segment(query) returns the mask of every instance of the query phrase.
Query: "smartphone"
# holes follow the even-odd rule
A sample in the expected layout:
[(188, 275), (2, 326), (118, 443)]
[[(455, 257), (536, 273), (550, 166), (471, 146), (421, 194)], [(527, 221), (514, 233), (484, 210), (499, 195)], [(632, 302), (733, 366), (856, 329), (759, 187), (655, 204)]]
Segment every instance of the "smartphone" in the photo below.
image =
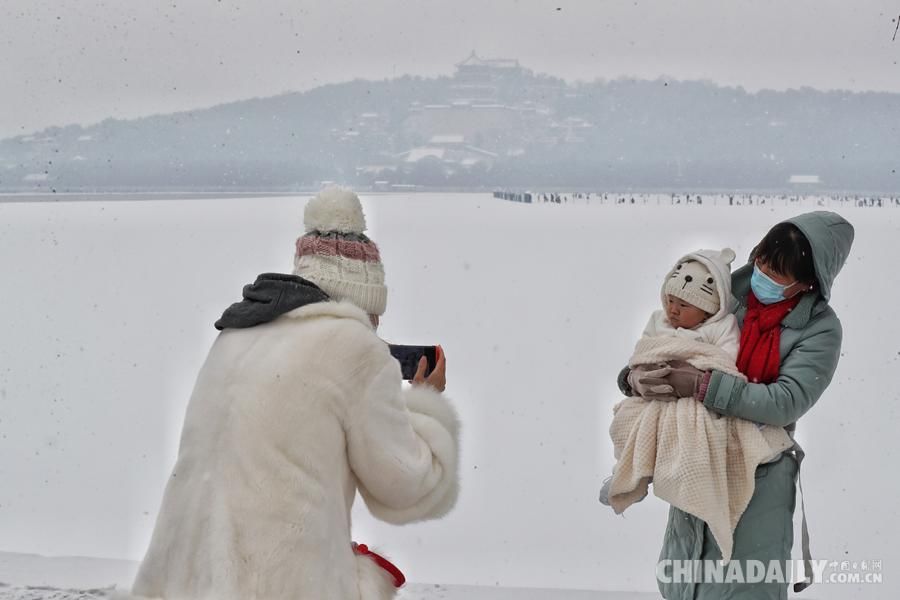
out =
[(436, 366), (438, 354), (438, 346), (427, 346), (401, 345), (389, 344), (391, 355), (400, 363), (402, 376), (404, 380), (411, 381), (414, 377), (417, 371), (420, 359), (424, 356), (427, 361), (425, 376), (429, 376)]

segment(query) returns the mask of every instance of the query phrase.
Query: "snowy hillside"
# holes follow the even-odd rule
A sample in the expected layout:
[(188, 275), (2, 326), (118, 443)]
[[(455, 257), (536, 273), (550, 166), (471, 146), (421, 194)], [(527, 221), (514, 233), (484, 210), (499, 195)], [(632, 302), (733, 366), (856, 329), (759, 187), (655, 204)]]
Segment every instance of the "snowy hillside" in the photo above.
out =
[[(448, 395), (456, 402), (464, 425), (462, 495), (458, 508), (444, 521), (398, 528), (374, 521), (360, 503), (354, 511), (355, 538), (387, 553), (413, 580), (485, 587), (655, 591), (654, 569), (666, 520), (666, 505), (652, 497), (617, 517), (596, 502), (597, 490), (614, 462), (607, 432), (617, 394), (615, 380), (650, 312), (657, 307), (661, 279), (676, 258), (695, 248), (732, 246), (742, 259), (773, 223), (814, 206), (522, 205), (481, 194), (364, 197), (372, 236), (381, 246), (391, 294), (380, 334), (398, 343), (441, 343), (448, 354)], [(0, 348), (0, 480), (15, 483), (0, 487), (0, 550), (61, 556), (114, 556), (139, 560), (147, 544), (166, 479), (175, 457), (182, 415), (198, 370), (216, 333), (212, 324), (226, 306), (240, 297), (241, 287), (263, 271), (290, 271), (294, 239), (301, 233), (303, 197), (180, 201), (0, 203), (0, 313), (6, 316)], [(900, 561), (891, 531), (898, 518), (899, 480), (882, 472), (900, 458), (898, 388), (892, 384), (900, 362), (900, 323), (891, 309), (900, 291), (895, 262), (900, 236), (900, 208), (850, 208), (841, 211), (858, 229), (853, 252), (834, 289), (833, 304), (844, 325), (843, 357), (831, 388), (799, 425), (798, 436), (808, 452), (803, 474), (814, 556), (825, 559)], [(803, 598), (887, 598), (900, 593), (895, 577), (875, 586), (820, 585), (803, 594)], [(470, 589), (465, 598), (563, 598), (559, 595), (480, 595)], [(455, 599), (454, 588), (435, 588), (414, 597)]]

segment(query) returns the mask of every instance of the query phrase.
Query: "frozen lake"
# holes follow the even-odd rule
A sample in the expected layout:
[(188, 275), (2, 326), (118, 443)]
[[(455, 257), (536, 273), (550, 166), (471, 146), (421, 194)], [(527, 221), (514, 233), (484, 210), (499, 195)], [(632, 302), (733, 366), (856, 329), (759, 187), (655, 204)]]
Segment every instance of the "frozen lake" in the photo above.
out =
[[(355, 538), (385, 551), (414, 581), (483, 587), (655, 591), (654, 569), (666, 519), (666, 506), (654, 497), (628, 510), (622, 519), (595, 501), (601, 480), (608, 475), (614, 459), (606, 431), (618, 396), (614, 376), (626, 361), (649, 313), (657, 307), (661, 279), (676, 258), (699, 247), (733, 247), (742, 260), (768, 228), (791, 214), (819, 208), (817, 201), (741, 207), (705, 202), (703, 205), (521, 204), (494, 199), (490, 194), (363, 195), (372, 237), (381, 245), (390, 293), (381, 335), (398, 343), (442, 343), (448, 355), (448, 393), (458, 406), (464, 424), (462, 494), (458, 508), (444, 521), (398, 528), (375, 522), (360, 503), (355, 512)], [(216, 333), (212, 324), (227, 305), (240, 298), (241, 286), (265, 271), (290, 271), (294, 239), (302, 233), (303, 196), (0, 203), (0, 311), (6, 317), (0, 346), (0, 550), (53, 556), (106, 556), (139, 561), (148, 541), (166, 479), (176, 454), (181, 418), (198, 369)], [(888, 569), (900, 561), (895, 536), (900, 480), (885, 475), (885, 466), (897, 461), (900, 388), (892, 384), (900, 366), (900, 322), (890, 309), (900, 292), (895, 260), (900, 249), (900, 209), (859, 208), (845, 203), (841, 213), (856, 226), (857, 238), (847, 266), (834, 287), (833, 305), (844, 323), (843, 357), (834, 382), (818, 404), (799, 424), (798, 435), (809, 455), (804, 463), (804, 487), (815, 558), (852, 561), (883, 560)], [(895, 598), (900, 593), (896, 576), (877, 586), (817, 585), (802, 598)], [(478, 596), (468, 588), (436, 589), (420, 597), (455, 599), (452, 590), (469, 589), (465, 598), (543, 598), (541, 595)]]

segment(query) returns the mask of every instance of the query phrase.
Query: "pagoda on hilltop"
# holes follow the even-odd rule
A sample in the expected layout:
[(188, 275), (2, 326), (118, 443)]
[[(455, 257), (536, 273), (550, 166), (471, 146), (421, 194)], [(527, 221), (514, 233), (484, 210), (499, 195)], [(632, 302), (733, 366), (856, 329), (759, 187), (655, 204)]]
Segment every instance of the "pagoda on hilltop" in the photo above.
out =
[(518, 75), (522, 73), (523, 69), (517, 59), (484, 59), (479, 57), (473, 49), (469, 57), (461, 62), (456, 64), (457, 71), (456, 76), (459, 78), (466, 78), (479, 79), (490, 78), (498, 76)]
[(499, 96), (498, 89), (508, 82), (514, 81), (529, 73), (516, 59), (487, 59), (479, 57), (473, 49), (468, 58), (455, 65), (456, 69), (453, 87), (457, 99), (465, 99), (475, 102), (496, 102)]

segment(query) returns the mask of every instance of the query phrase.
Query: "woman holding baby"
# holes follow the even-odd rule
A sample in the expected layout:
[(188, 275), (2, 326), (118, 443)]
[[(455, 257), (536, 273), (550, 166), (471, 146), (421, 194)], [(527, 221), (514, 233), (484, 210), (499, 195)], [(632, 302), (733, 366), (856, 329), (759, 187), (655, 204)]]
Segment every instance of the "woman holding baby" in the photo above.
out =
[[(652, 399), (693, 398), (715, 414), (785, 429), (792, 436), (798, 419), (814, 405), (832, 380), (840, 355), (842, 332), (840, 321), (829, 303), (833, 282), (846, 260), (855, 234), (852, 225), (832, 212), (814, 212), (795, 217), (773, 227), (753, 250), (749, 262), (732, 274), (729, 307), (740, 327), (740, 343), (736, 364), (740, 373), (698, 369), (686, 363), (636, 371), (620, 377), (620, 386), (627, 395)], [(791, 556), (795, 494), (802, 451), (796, 446), (756, 468), (753, 494), (734, 530), (731, 561), (789, 561)], [(704, 521), (673, 506), (670, 510), (660, 561), (713, 561), (723, 558), (718, 544)], [(723, 599), (774, 600), (787, 598), (786, 582), (734, 583), (659, 581), (660, 592), (666, 600)], [(804, 518), (804, 558), (809, 558)]]

